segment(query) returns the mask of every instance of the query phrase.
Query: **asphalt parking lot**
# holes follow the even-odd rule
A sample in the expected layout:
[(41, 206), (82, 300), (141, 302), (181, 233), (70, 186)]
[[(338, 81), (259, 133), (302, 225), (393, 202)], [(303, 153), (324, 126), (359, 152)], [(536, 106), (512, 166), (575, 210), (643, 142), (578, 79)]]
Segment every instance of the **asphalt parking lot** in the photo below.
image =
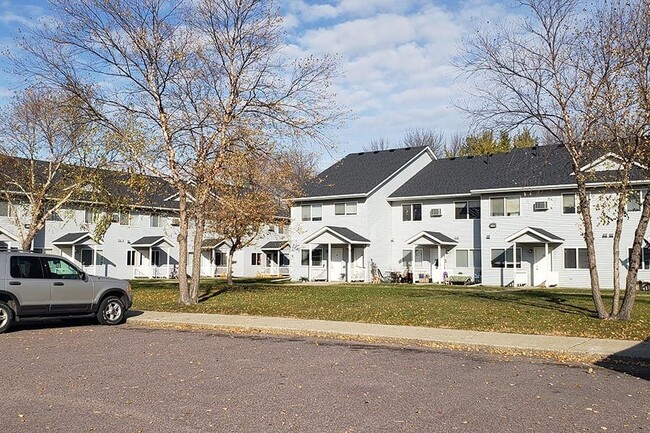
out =
[(650, 381), (643, 379), (644, 374), (626, 374), (610, 369), (577, 364), (561, 365), (539, 359), (505, 357), (476, 353), (372, 345), (340, 341), (143, 328), (133, 326), (103, 327), (82, 323), (55, 322), (24, 326), (0, 336), (1, 385), (0, 424), (6, 432), (60, 431), (65, 432), (195, 432), (452, 432), (605, 432), (649, 431), (650, 427)]

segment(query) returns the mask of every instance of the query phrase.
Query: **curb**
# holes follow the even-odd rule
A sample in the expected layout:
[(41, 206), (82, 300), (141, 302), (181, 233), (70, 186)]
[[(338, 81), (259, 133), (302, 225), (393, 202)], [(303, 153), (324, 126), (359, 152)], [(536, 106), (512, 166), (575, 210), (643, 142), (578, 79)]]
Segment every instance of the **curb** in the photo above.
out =
[(324, 337), (339, 339), (359, 339), (367, 341), (430, 346), (523, 354), (549, 355), (594, 361), (603, 360), (620, 360), (640, 362), (650, 364), (650, 341), (620, 340), (503, 333), (362, 323), (254, 316), (237, 316), (196, 313), (179, 313), (143, 312), (129, 317), (128, 323), (136, 325), (171, 327), (185, 326), (197, 329), (216, 329), (232, 332), (256, 332), (285, 335), (298, 335)]

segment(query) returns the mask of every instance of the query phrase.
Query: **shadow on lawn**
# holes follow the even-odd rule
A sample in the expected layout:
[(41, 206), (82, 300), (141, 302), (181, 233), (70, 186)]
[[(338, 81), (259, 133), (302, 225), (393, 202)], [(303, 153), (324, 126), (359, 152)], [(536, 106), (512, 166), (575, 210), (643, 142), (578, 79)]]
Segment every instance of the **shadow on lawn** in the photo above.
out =
[(205, 302), (215, 297), (228, 293), (263, 292), (261, 291), (277, 290), (281, 288), (281, 284), (277, 284), (248, 283), (238, 282), (230, 286), (226, 285), (215, 286), (206, 288), (202, 288), (203, 293), (199, 295), (199, 302)]
[(578, 305), (574, 302), (571, 302), (570, 298), (577, 298), (581, 295), (564, 295), (534, 290), (533, 291), (524, 290), (520, 291), (496, 292), (475, 292), (467, 293), (466, 296), (469, 296), (503, 303), (516, 304), (555, 311), (568, 314), (579, 315), (590, 317), (596, 317), (595, 313), (592, 309)]

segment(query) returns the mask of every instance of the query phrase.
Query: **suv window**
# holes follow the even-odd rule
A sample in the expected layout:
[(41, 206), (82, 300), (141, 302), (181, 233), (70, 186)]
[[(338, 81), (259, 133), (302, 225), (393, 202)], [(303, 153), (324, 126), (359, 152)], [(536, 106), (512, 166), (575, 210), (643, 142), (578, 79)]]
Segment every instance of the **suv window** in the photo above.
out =
[(50, 278), (55, 279), (81, 279), (79, 271), (72, 265), (63, 259), (53, 258), (44, 258), (46, 266), (46, 268), (49, 272)]
[(37, 278), (42, 279), (44, 276), (42, 265), (39, 257), (29, 256), (10, 256), (10, 274), (12, 278)]

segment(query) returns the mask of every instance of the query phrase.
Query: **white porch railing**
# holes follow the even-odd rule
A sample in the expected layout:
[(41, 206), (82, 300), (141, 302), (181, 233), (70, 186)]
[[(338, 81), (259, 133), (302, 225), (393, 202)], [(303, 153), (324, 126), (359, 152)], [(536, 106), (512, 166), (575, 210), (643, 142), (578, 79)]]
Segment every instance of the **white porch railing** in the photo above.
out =
[(327, 280), (327, 269), (325, 268), (313, 268), (312, 266), (311, 273), (311, 279), (312, 281), (317, 280)]
[(287, 266), (282, 266), (280, 267), (274, 266), (270, 267), (263, 267), (260, 272), (261, 275), (268, 276), (288, 276), (289, 274), (289, 267)]
[(351, 270), (350, 281), (365, 281), (366, 275), (366, 269), (364, 268), (354, 268)]
[(225, 266), (218, 266), (210, 265), (212, 266), (205, 267), (205, 266), (201, 268), (201, 276), (207, 277), (211, 277), (226, 276), (227, 274), (227, 267)]
[(515, 287), (522, 286), (527, 286), (528, 284), (528, 272), (524, 271), (515, 271), (514, 278), (514, 285)]
[(133, 270), (133, 278), (170, 278), (172, 271), (173, 265), (162, 265), (160, 266), (135, 266)]

